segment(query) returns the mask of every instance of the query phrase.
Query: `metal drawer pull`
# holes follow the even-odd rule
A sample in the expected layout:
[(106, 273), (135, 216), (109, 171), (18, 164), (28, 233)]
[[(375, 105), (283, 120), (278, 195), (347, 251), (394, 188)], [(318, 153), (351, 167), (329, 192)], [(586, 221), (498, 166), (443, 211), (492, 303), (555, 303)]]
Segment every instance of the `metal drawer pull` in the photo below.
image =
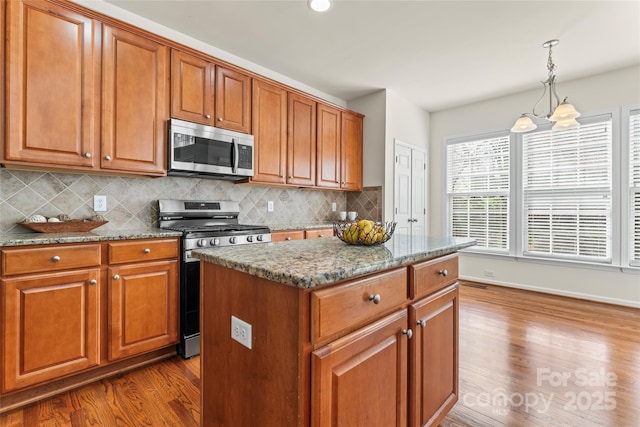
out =
[(91, 153), (87, 152), (84, 154), (85, 159), (86, 158), (90, 158), (92, 157)]
[(211, 117), (211, 115), (210, 114), (206, 114), (205, 117), (206, 119), (210, 119)]
[(58, 255), (54, 256), (53, 255), (52, 260), (54, 262), (59, 262), (61, 260), (60, 256), (56, 256)]
[(325, 236), (323, 234), (319, 234), (320, 239), (321, 238)]
[(291, 237), (286, 237), (286, 239), (287, 241), (291, 240)]
[(119, 280), (120, 278), (121, 277), (117, 274), (116, 273), (113, 277), (114, 280)]
[(419, 320), (418, 322), (417, 320), (417, 325), (421, 326), (423, 328), (427, 327), (426, 326), (426, 321), (424, 320)]
[(374, 304), (379, 304), (381, 300), (381, 296), (378, 294), (374, 294), (376, 295), (369, 295), (368, 300), (374, 302)]
[(93, 279), (89, 281), (89, 284), (93, 285), (97, 284), (97, 280), (95, 279)]
[(406, 335), (408, 339), (411, 339), (413, 335), (413, 333), (411, 329), (403, 329), (402, 332), (402, 334)]
[(442, 277), (446, 277), (448, 274), (448, 272), (445, 268), (444, 270), (440, 270), (439, 269), (438, 274), (444, 276)]
[(145, 248), (144, 251), (145, 254), (149, 254), (151, 252), (150, 248)]

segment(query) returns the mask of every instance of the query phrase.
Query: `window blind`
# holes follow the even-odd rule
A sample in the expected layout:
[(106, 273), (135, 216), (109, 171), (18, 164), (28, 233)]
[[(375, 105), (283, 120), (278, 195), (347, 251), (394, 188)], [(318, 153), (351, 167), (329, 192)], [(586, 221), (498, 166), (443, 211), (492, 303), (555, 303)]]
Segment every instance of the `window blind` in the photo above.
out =
[(447, 143), (447, 191), (449, 214), (448, 218), (450, 234), (456, 237), (465, 237), (474, 238), (477, 243), (476, 248), (483, 248), (501, 251), (508, 251), (509, 239), (510, 181), (510, 144), (509, 134), (495, 137), (468, 141)]
[(631, 249), (630, 252), (630, 265), (635, 266), (640, 266), (640, 110), (631, 110), (629, 118), (629, 169), (630, 173), (629, 178), (629, 183), (630, 217), (631, 221), (630, 228), (631, 232), (629, 237)]
[(562, 131), (543, 130), (523, 135), (522, 141), (523, 149), (523, 216), (524, 234), (523, 253), (555, 258), (568, 258), (587, 261), (611, 262), (612, 203), (612, 121), (609, 115), (584, 124), (580, 128)]

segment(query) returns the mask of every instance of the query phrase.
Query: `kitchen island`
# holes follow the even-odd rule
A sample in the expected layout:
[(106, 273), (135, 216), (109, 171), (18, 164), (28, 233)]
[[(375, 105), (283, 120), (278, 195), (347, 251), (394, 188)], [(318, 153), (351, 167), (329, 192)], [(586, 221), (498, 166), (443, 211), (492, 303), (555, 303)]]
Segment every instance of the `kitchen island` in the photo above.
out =
[(457, 400), (458, 250), (474, 245), (474, 240), (451, 238), (416, 238), (396, 234), (388, 243), (371, 247), (346, 245), (337, 238), (330, 238), (197, 250), (192, 254), (201, 259), (201, 416), (203, 426), (414, 426), (437, 425)]

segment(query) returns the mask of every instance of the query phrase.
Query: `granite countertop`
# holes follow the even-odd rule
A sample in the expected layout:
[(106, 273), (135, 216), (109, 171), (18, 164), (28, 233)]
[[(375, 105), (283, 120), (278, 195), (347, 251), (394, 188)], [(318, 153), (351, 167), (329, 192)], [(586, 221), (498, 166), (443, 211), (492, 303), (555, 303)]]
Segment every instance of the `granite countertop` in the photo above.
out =
[(22, 233), (0, 233), (0, 247), (49, 244), (72, 243), (97, 242), (103, 241), (171, 237), (180, 237), (183, 233), (174, 231), (155, 228), (137, 228), (135, 229), (111, 230), (95, 230), (87, 232), (47, 233), (28, 232)]
[(300, 288), (310, 288), (388, 269), (452, 253), (475, 244), (475, 240), (449, 237), (415, 237), (404, 235), (394, 235), (387, 243), (377, 246), (362, 246), (348, 245), (336, 237), (328, 238), (271, 243), (193, 250), (191, 254), (199, 259), (287, 285)]

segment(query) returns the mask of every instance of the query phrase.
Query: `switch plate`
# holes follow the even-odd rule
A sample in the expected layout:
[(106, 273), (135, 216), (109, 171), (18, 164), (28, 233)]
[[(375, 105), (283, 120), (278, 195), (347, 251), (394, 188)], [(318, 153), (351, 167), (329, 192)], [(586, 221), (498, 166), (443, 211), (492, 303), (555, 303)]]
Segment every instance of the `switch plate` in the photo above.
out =
[(337, 204), (334, 202), (333, 201), (331, 208), (332, 212), (335, 212), (337, 209)]
[(267, 205), (268, 212), (273, 212), (274, 210), (274, 205), (273, 201), (269, 201), (268, 200)]
[(103, 212), (107, 211), (107, 203), (106, 196), (102, 195), (94, 195), (94, 211), (97, 212)]
[(252, 325), (234, 316), (231, 316), (231, 338), (249, 349), (253, 348), (252, 347)]

